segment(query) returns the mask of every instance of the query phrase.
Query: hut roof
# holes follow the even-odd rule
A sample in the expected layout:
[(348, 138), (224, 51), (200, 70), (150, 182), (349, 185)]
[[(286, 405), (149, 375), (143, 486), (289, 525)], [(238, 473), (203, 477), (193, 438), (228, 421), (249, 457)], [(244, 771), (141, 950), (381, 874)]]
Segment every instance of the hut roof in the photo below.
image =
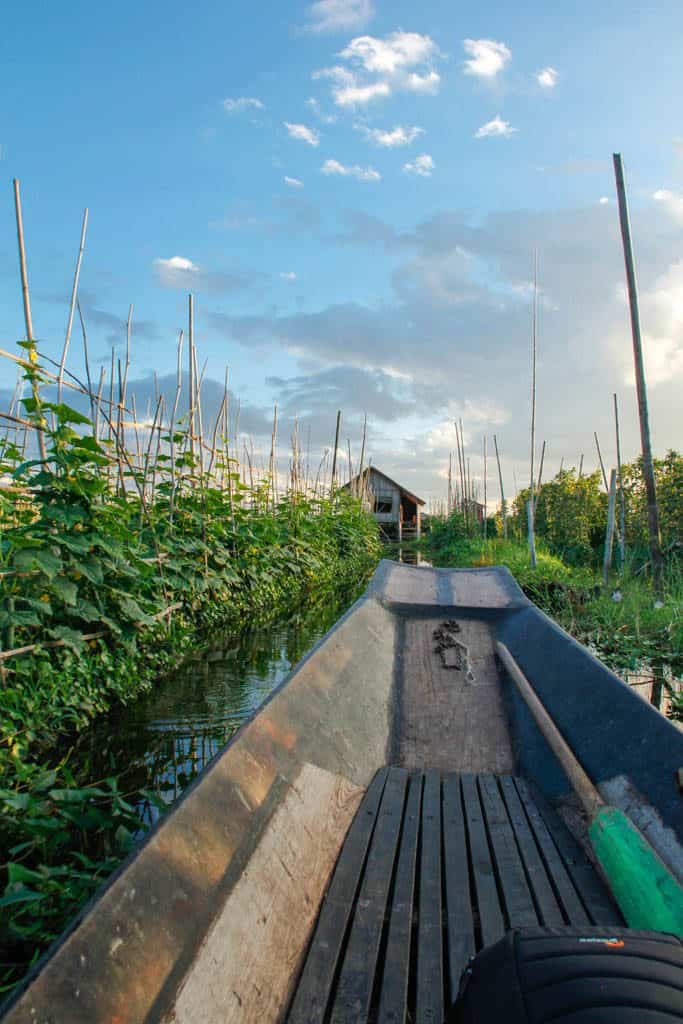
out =
[[(362, 476), (365, 478), (368, 474), (372, 473), (376, 474), (398, 489), (400, 492), (412, 501), (421, 506), (425, 505), (425, 501), (380, 470), (374, 465), (363, 470)], [(360, 473), (350, 482), (354, 483), (360, 479)], [(344, 485), (348, 489), (351, 485), (348, 483)]]

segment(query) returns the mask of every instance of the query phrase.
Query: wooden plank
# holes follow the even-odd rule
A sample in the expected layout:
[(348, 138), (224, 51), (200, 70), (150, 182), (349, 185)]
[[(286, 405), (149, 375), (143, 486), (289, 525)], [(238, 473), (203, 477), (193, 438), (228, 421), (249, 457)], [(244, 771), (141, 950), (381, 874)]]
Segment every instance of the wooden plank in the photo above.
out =
[(502, 937), (505, 931), (505, 926), (480, 803), (475, 776), (470, 774), (462, 775), (462, 789), (471, 855), (471, 867), (477, 905), (482, 946), (486, 946)]
[[(287, 1004), (293, 969), (301, 956), (345, 834), (363, 793), (348, 780), (308, 763), (302, 767), (295, 784), (286, 788), (283, 800), (261, 836), (244, 871), (222, 906), (218, 903), (214, 919), (177, 994), (172, 1017), (177, 1024), (238, 1024), (251, 1024), (280, 1019)], [(120, 1003), (116, 1014), (61, 1016), (39, 1014), (39, 1018), (81, 1021), (149, 1020), (149, 1016), (128, 1015), (125, 1002)], [(185, 915), (193, 914), (193, 903), (183, 900)], [(182, 899), (182, 889), (174, 890), (173, 898)], [(155, 936), (150, 933), (149, 940), (154, 947)], [(137, 982), (144, 986), (144, 975)]]
[(353, 820), (342, 849), (327, 893), (322, 904), (316, 927), (301, 975), (289, 1010), (288, 1021), (292, 1024), (322, 1024), (327, 1008), (337, 965), (374, 827), (381, 798), (389, 770), (383, 767), (374, 777)]
[(494, 854), (496, 872), (502, 889), (508, 923), (511, 928), (533, 926), (539, 923), (538, 917), (526, 877), (510, 822), (495, 777), (486, 772), (478, 776), (479, 788), (488, 831)]
[(530, 787), (530, 791), (541, 815), (552, 836), (591, 920), (595, 925), (618, 925), (624, 923), (623, 918), (615, 905), (607, 888), (600, 878), (587, 855), (571, 834), (557, 813), (545, 799), (537, 787)]
[(429, 770), (425, 775), (422, 811), (419, 896), (418, 937), (417, 951), (415, 1024), (441, 1024), (444, 1014), (443, 969), (443, 946), (441, 856), (441, 778), (439, 770)]
[(355, 905), (349, 937), (343, 959), (331, 1014), (331, 1024), (362, 1024), (368, 1019), (376, 971), (377, 960), (403, 815), (408, 775), (404, 768), (390, 768), (380, 807), (359, 895)]
[(529, 790), (527, 783), (522, 778), (514, 778), (514, 785), (549, 874), (552, 884), (564, 913), (567, 923), (574, 925), (589, 925), (591, 921), (564, 862)]
[(565, 919), (549, 878), (546, 868), (533, 835), (513, 781), (512, 776), (503, 776), (499, 780), (501, 790), (530, 886), (535, 900), (541, 923), (546, 926), (561, 926), (565, 924)]
[(457, 995), (460, 977), (467, 962), (476, 950), (471, 900), (468, 856), (466, 842), (465, 823), (462, 802), (460, 776), (455, 773), (448, 773), (443, 779), (443, 822), (445, 895), (446, 907), (449, 996), (451, 1004)]
[(388, 932), (377, 1018), (377, 1024), (402, 1024), (406, 1021), (408, 988), (411, 954), (411, 944), (417, 856), (417, 845), (420, 821), (423, 778), (421, 773), (411, 774), (401, 837)]

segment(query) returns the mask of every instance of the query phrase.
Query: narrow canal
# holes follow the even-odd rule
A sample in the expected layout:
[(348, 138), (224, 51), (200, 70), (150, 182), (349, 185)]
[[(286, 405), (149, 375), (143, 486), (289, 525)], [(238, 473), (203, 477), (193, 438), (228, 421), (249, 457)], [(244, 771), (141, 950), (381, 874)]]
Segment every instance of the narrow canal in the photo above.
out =
[(143, 822), (152, 823), (160, 812), (153, 802), (138, 794), (144, 790), (154, 793), (169, 806), (285, 677), (292, 667), (337, 620), (366, 587), (361, 583), (355, 591), (326, 593), (298, 608), (268, 622), (216, 637), (209, 648), (198, 651), (173, 672), (159, 680), (151, 692), (126, 706), (119, 706), (99, 720), (79, 738), (70, 760), (80, 777), (92, 781), (117, 775), (121, 792), (132, 794)]

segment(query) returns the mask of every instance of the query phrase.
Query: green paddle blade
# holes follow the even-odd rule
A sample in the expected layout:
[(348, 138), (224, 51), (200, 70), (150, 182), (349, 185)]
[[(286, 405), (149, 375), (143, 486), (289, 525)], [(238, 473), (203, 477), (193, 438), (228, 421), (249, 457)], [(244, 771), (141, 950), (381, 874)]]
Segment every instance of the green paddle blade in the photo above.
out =
[(673, 933), (683, 939), (683, 889), (641, 833), (623, 812), (613, 807), (605, 806), (598, 811), (589, 829), (589, 835), (593, 848), (607, 878), (615, 898), (629, 927)]

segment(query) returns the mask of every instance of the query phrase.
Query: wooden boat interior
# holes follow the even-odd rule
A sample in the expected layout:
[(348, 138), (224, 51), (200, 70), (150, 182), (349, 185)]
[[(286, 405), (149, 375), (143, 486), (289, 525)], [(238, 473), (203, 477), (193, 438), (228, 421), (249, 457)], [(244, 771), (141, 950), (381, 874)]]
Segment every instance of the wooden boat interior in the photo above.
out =
[(223, 750), (48, 954), (5, 1010), (5, 1022), (162, 1022), (217, 1024), (229, 1021), (440, 1021), (453, 998), (467, 957), (512, 927), (530, 924), (614, 927), (623, 921), (584, 844), (582, 818), (562, 769), (495, 654), (496, 640), (506, 645), (604, 798), (628, 813), (675, 876), (683, 879), (683, 803), (676, 779), (683, 762), (683, 736), (675, 727), (528, 601), (506, 569), (440, 570), (382, 562), (366, 592)]

